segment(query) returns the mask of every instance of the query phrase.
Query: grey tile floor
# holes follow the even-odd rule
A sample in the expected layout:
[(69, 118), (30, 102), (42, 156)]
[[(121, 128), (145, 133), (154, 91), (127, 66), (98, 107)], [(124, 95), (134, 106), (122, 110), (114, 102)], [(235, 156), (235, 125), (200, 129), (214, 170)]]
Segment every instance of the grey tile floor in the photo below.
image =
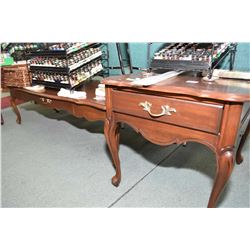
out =
[[(121, 131), (121, 143), (119, 152), (122, 170), (122, 181), (118, 188), (111, 185), (111, 178), (115, 172), (107, 149), (103, 132), (103, 122), (89, 122), (83, 119), (76, 118), (64, 111), (57, 113), (53, 110), (30, 103), (19, 105), (22, 117), (22, 125), (16, 124), (14, 112), (9, 108), (2, 110), (5, 123), (1, 128), (2, 157), (1, 161), (2, 169), (2, 207), (206, 207), (213, 182), (215, 171), (215, 157), (209, 149), (202, 145), (195, 143), (188, 143), (186, 147), (173, 145), (166, 147), (155, 145), (147, 141), (127, 126)], [(249, 139), (244, 149), (244, 164), (236, 165), (230, 180), (219, 201), (218, 207), (249, 207), (249, 179)]]

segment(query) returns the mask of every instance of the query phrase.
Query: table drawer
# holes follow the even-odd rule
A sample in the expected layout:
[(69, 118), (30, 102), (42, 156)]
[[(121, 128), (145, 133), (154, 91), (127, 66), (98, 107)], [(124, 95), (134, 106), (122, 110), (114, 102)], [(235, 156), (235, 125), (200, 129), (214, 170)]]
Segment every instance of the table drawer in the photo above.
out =
[(193, 101), (177, 99), (165, 97), (121, 91), (117, 90), (113, 90), (112, 95), (112, 105), (114, 111), (135, 116), (167, 123), (190, 128), (204, 131), (216, 134), (219, 132), (223, 110), (223, 105), (218, 104), (202, 103)]
[(32, 98), (37, 104), (41, 104), (46, 106), (50, 108), (60, 109), (65, 110), (72, 112), (72, 103), (66, 101), (53, 99), (51, 98), (44, 97), (40, 96), (37, 96)]
[(12, 96), (15, 98), (20, 99), (26, 101), (34, 101), (38, 104), (41, 104), (50, 108), (60, 109), (65, 110), (72, 112), (73, 108), (73, 104), (67, 101), (55, 99), (40, 95), (36, 95), (36, 93), (31, 93), (16, 89), (10, 89), (11, 95)]

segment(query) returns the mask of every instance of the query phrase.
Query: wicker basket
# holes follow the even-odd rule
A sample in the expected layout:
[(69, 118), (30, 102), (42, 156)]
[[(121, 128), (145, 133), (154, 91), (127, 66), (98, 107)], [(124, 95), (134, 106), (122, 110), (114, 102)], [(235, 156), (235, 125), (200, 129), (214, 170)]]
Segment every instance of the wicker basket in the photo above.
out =
[(28, 68), (27, 64), (17, 64), (19, 65), (6, 66), (2, 66), (1, 69), (1, 80), (2, 88), (5, 88), (9, 86), (13, 86), (20, 87), (29, 86), (31, 85), (30, 81), (31, 77), (29, 74)]

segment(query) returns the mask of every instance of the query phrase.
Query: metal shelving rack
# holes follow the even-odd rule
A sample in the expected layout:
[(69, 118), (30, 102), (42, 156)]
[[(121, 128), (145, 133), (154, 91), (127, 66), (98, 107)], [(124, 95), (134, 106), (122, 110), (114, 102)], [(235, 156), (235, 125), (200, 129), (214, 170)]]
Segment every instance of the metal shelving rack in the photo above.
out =
[[(7, 52), (13, 57), (15, 62), (23, 60), (25, 61), (26, 59), (26, 55), (30, 53), (32, 53), (38, 50), (38, 49), (42, 49), (44, 48), (44, 44), (42, 43), (28, 43), (31, 44), (35, 44), (36, 46), (37, 47), (24, 48), (20, 49), (20, 46), (24, 46), (27, 44), (25, 43), (4, 43), (0, 45), (2, 46), (1, 47), (2, 51)], [(15, 47), (18, 47), (16, 50)]]
[(101, 72), (99, 71), (89, 77), (89, 78), (85, 79), (76, 85), (72, 85), (70, 78), (71, 74), (75, 71), (86, 65), (96, 59), (101, 58), (102, 52), (90, 56), (81, 61), (81, 63), (77, 63), (73, 69), (68, 63), (69, 57), (74, 54), (93, 47), (99, 47), (102, 45), (99, 43), (81, 43), (81, 45), (76, 47), (73, 46), (65, 50), (49, 50), (49, 44), (45, 45), (45, 49), (38, 50), (34, 52), (26, 54), (26, 59), (29, 60), (36, 57), (49, 57), (61, 59), (66, 59), (66, 67), (46, 66), (40, 66), (30, 65), (30, 70), (31, 74), (38, 71), (48, 73), (59, 73), (66, 76), (68, 80), (68, 83), (62, 83), (58, 81), (50, 81), (36, 80), (32, 79), (32, 85), (38, 85), (40, 84), (46, 87), (55, 88), (64, 88), (73, 89), (78, 87), (84, 83), (88, 79), (93, 76)]
[[(110, 60), (109, 48), (109, 44), (107, 43), (103, 43), (103, 54), (104, 54), (103, 58), (104, 76), (106, 76), (106, 77), (110, 75), (110, 70), (117, 70), (115, 69), (121, 70), (121, 74), (125, 74), (126, 69), (129, 69), (129, 73), (133, 73), (133, 71), (134, 67), (132, 67), (132, 63), (130, 55), (129, 47), (128, 43), (115, 43), (117, 53), (119, 64), (119, 66), (110, 66), (109, 60)], [(122, 46), (124, 46), (124, 50), (122, 50)]]
[[(209, 79), (212, 78), (213, 72), (216, 67), (230, 54), (230, 67), (229, 65), (230, 70), (233, 70), (234, 63), (237, 46), (237, 43), (230, 43), (225, 50), (220, 54), (218, 58), (212, 58), (211, 62), (205, 61), (196, 61), (176, 60), (156, 59), (152, 59), (150, 67), (151, 70), (159, 70), (157, 69), (163, 70), (161, 69), (168, 70), (176, 70), (193, 71), (206, 73)], [(214, 48), (214, 43), (212, 43), (212, 53), (211, 53), (213, 56)]]

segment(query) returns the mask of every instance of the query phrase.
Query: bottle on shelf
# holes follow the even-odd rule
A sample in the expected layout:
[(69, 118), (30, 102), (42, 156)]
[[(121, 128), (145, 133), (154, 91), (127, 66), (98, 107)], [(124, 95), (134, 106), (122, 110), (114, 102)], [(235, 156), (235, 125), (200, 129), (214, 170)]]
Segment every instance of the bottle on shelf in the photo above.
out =
[[(93, 48), (87, 49), (77, 53), (70, 56), (68, 60), (68, 65), (71, 66), (73, 65), (81, 62), (84, 63), (84, 60), (91, 59), (90, 57), (93, 56), (93, 58), (97, 57), (101, 55), (101, 50), (98, 46), (97, 48)], [(67, 60), (65, 59), (61, 59), (50, 57), (43, 57), (39, 56), (30, 60), (30, 64), (33, 66), (37, 66), (56, 67), (63, 67), (63, 68), (67, 67)], [(54, 48), (61, 48), (61, 45), (53, 45), (57, 47)]]
[[(154, 59), (171, 60), (197, 61), (210, 62), (211, 62), (212, 58), (215, 59), (219, 57), (225, 51), (229, 44), (230, 43), (215, 43), (214, 45), (211, 43), (176, 43), (167, 46), (154, 54)], [(213, 51), (212, 49), (213, 46)]]
[[(41, 51), (37, 55), (30, 60), (30, 66), (38, 66), (37, 68), (31, 67), (32, 79), (34, 82), (39, 81), (43, 81), (45, 86), (54, 87), (61, 87), (61, 84), (66, 84), (65, 87), (70, 88), (75, 86), (102, 70), (102, 66), (100, 58), (102, 54), (101, 48), (96, 46), (91, 48), (87, 47), (88, 43), (58, 43), (54, 44), (45, 44), (47, 50), (51, 50), (48, 54), (46, 50), (43, 57)], [(59, 50), (65, 50), (67, 53), (55, 53), (52, 51), (57, 51)]]

